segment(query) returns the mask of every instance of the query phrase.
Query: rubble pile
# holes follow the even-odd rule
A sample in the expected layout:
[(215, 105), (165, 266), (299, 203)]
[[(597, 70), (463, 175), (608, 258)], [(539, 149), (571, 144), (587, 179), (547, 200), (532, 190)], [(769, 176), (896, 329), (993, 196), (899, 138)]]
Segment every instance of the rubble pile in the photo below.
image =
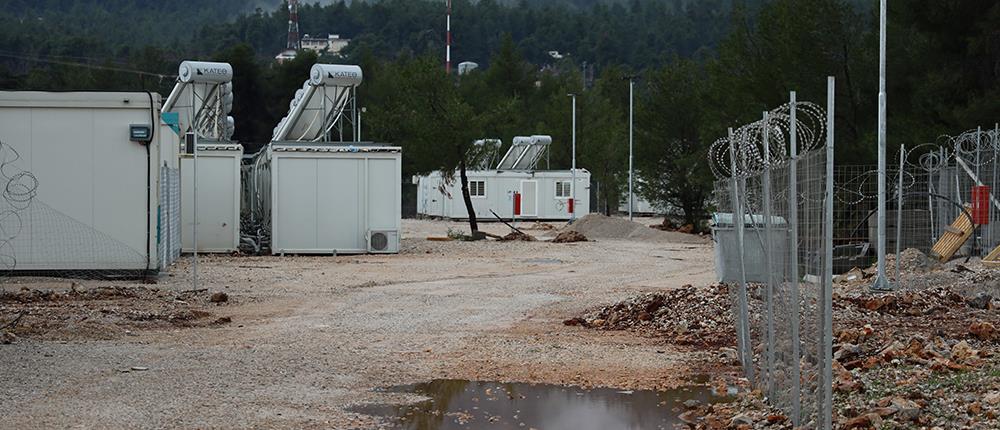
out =
[(570, 230), (568, 231), (564, 231), (558, 234), (552, 241), (554, 243), (566, 243), (587, 242), (588, 238), (581, 233), (574, 231)]
[[(915, 250), (908, 250), (900, 256), (908, 282), (900, 290), (887, 293), (872, 293), (869, 288), (875, 271), (857, 269), (836, 279), (833, 296), (834, 326), (833, 352), (834, 429), (968, 428), (1000, 428), (1000, 305), (998, 273), (975, 262), (953, 261), (943, 265)], [(588, 327), (612, 330), (624, 329), (661, 334), (674, 343), (707, 347), (730, 383), (741, 381), (742, 374), (732, 348), (735, 344), (731, 297), (723, 285), (706, 288), (685, 287), (679, 290), (638, 296), (597, 310), (573, 321)], [(789, 418), (765, 401), (766, 395), (747, 386), (733, 403), (694, 406), (682, 414), (691, 429), (792, 429)], [(751, 288), (751, 315), (760, 315), (760, 300)], [(807, 422), (803, 428), (816, 428)]]
[(134, 335), (133, 330), (204, 326), (211, 324), (209, 307), (214, 303), (218, 306), (230, 298), (220, 291), (212, 295), (206, 289), (178, 292), (146, 287), (108, 287), (82, 288), (74, 282), (65, 287), (38, 289), (25, 288), (15, 291), (8, 290), (0, 292), (0, 343), (13, 343), (19, 338), (31, 337), (46, 340), (111, 339), (124, 335)]
[(512, 232), (502, 237), (500, 240), (505, 242), (514, 241), (521, 241), (530, 242), (537, 241), (534, 237), (525, 233), (517, 231), (512, 231)]
[(662, 223), (658, 224), (654, 224), (649, 226), (650, 228), (662, 231), (673, 232), (677, 232), (687, 234), (693, 234), (695, 231), (695, 227), (693, 224), (689, 224), (679, 225), (671, 220), (670, 218), (665, 218)]
[(702, 288), (687, 285), (681, 288), (658, 293), (649, 293), (598, 309), (584, 316), (565, 321), (566, 325), (579, 325), (591, 328), (606, 330), (635, 330), (646, 334), (665, 338), (668, 342), (680, 345), (707, 347), (729, 346), (735, 344), (735, 336), (728, 288), (721, 285)]

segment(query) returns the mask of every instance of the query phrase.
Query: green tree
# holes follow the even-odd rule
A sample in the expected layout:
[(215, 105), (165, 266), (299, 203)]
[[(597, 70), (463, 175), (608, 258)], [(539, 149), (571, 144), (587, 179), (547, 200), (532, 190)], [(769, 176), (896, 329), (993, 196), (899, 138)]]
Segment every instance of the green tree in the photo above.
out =
[(641, 188), (643, 197), (661, 208), (680, 212), (684, 222), (700, 228), (703, 220), (706, 216), (706, 202), (710, 196), (712, 185), (712, 174), (706, 165), (708, 141), (701, 136), (701, 127), (705, 120), (704, 95), (705, 91), (704, 72), (701, 66), (689, 60), (678, 60), (670, 65), (649, 73), (648, 92), (643, 98), (637, 113), (636, 163), (638, 174), (645, 186)]

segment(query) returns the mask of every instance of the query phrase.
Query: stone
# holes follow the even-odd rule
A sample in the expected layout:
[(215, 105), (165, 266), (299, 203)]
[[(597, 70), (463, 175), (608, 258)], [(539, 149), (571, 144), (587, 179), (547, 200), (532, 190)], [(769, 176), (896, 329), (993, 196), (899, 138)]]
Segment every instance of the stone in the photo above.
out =
[(745, 414), (740, 414), (733, 416), (730, 422), (730, 426), (737, 427), (743, 425), (752, 426), (753, 422), (752, 418)]
[(857, 345), (849, 343), (845, 343), (843, 344), (839, 344), (834, 347), (836, 351), (834, 354), (834, 359), (838, 361), (845, 362), (850, 361), (858, 357), (861, 352), (861, 348)]
[(966, 304), (970, 307), (976, 309), (980, 309), (985, 310), (990, 309), (992, 300), (992, 296), (986, 293), (982, 293), (971, 299), (966, 299)]
[(867, 413), (853, 418), (845, 423), (845, 428), (850, 429), (857, 429), (880, 428), (883, 421), (879, 415), (874, 413)]
[(996, 336), (997, 330), (993, 324), (983, 321), (976, 321), (971, 324), (968, 331), (975, 337), (980, 340), (991, 340)]
[(678, 419), (690, 425), (695, 425), (698, 423), (699, 419), (697, 412), (693, 410), (689, 410), (679, 415)]
[(952, 348), (952, 358), (959, 362), (965, 362), (972, 358), (977, 357), (979, 352), (971, 347), (967, 342), (963, 340), (957, 344)]
[(894, 397), (891, 402), (892, 406), (897, 410), (896, 418), (905, 421), (915, 421), (919, 419), (920, 412), (921, 408), (917, 403), (911, 400), (899, 397)]
[(789, 418), (783, 415), (776, 414), (772, 414), (767, 416), (767, 420), (769, 424), (773, 424), (782, 423), (786, 421)]

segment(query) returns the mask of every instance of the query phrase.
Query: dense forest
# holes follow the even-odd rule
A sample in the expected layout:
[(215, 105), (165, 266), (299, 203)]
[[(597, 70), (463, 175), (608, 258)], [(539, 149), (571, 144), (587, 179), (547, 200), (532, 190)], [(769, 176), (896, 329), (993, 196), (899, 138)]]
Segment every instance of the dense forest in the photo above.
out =
[[(786, 102), (789, 90), (798, 90), (799, 99), (824, 103), (826, 75), (837, 76), (837, 158), (844, 162), (869, 163), (874, 159), (877, 87), (877, 1), (853, 0), (649, 0), (556, 2), (455, 1), (455, 59), (480, 62), (480, 70), (462, 77), (443, 74), (443, 2), (424, 0), (377, 0), (304, 5), (301, 9), (301, 31), (313, 34), (338, 33), (353, 40), (343, 57), (320, 58), (307, 54), (280, 66), (272, 58), (284, 45), (287, 11), (282, 5), (246, 10), (245, 2), (179, 0), (164, 8), (163, 2), (112, 0), (40, 1), (16, 0), (0, 13), (0, 89), (152, 89), (167, 94), (180, 59), (201, 58), (229, 61), (235, 66), (237, 138), (253, 149), (266, 142), (312, 63), (317, 61), (362, 64), (366, 78), (358, 96), (366, 109), (364, 137), (404, 146), (405, 175), (458, 165), (473, 138), (494, 137), (509, 142), (514, 135), (547, 134), (553, 135), (552, 167), (569, 166), (570, 93), (578, 94), (579, 132), (579, 165), (590, 170), (601, 185), (600, 201), (618, 202), (627, 168), (628, 75), (636, 75), (636, 161), (649, 198), (673, 208), (690, 221), (703, 217), (712, 177), (705, 163), (706, 147), (729, 127), (757, 119), (761, 112)], [(1000, 4), (993, 0), (902, 0), (890, 2), (889, 98), (890, 146), (919, 143), (1000, 120)], [(547, 51), (560, 51), (564, 58), (549, 57)]]

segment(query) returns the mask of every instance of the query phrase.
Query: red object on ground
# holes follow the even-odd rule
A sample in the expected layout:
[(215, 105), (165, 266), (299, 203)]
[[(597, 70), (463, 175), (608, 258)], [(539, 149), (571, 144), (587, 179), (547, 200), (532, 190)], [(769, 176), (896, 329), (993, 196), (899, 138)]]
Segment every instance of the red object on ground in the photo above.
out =
[(514, 193), (514, 215), (517, 216), (521, 215), (521, 194), (519, 193)]
[(974, 186), (972, 189), (972, 214), (973, 222), (978, 225), (985, 225), (989, 224), (990, 219), (989, 215), (990, 211), (990, 186)]
[(569, 198), (571, 199), (568, 199), (568, 213), (575, 213), (575, 202), (573, 198)]

